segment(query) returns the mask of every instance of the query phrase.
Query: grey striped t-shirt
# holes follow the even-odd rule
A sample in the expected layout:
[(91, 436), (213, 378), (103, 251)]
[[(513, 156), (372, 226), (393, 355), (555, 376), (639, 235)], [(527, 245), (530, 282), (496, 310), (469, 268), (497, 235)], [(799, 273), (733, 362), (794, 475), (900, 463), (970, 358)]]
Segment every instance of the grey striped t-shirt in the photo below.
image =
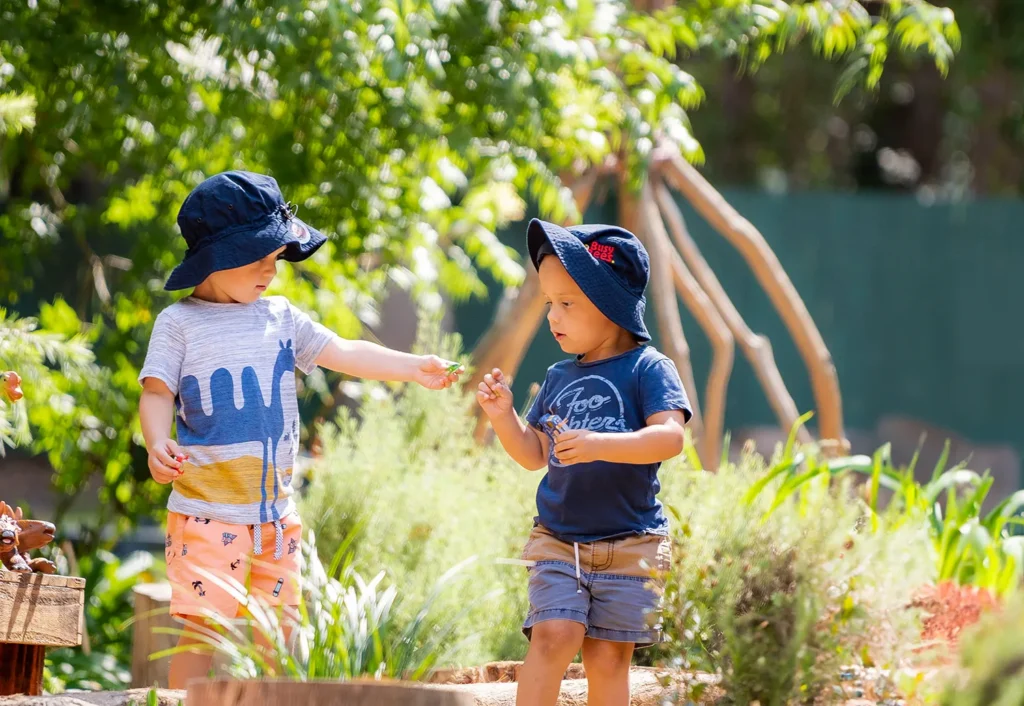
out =
[(176, 396), (177, 440), (189, 456), (182, 476), (174, 482), (167, 510), (222, 522), (250, 525), (276, 521), (294, 510), (291, 485), (292, 471), (299, 445), (299, 420), (295, 387), (295, 369), (311, 373), (322, 350), (336, 335), (290, 304), (285, 297), (264, 297), (251, 304), (220, 304), (189, 297), (161, 311), (155, 323), (140, 381), (150, 377), (161, 379)]

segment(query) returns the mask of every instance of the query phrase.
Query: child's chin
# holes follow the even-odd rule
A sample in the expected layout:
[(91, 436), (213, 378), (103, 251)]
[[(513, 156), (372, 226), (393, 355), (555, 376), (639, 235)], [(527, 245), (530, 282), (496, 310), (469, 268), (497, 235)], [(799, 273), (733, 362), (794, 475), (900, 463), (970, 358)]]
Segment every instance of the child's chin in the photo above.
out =
[(556, 339), (556, 341), (564, 353), (577, 355), (581, 352), (577, 350), (578, 346), (574, 344), (574, 343), (563, 338), (564, 339)]

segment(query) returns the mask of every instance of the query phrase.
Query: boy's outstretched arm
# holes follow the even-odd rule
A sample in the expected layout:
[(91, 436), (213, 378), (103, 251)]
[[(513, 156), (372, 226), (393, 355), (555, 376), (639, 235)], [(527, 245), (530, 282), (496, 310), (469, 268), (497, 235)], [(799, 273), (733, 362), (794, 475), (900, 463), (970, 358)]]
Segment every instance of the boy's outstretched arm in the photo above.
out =
[(600, 433), (583, 430), (570, 430), (562, 433), (558, 438), (554, 452), (557, 459), (564, 464), (584, 463), (597, 460), (628, 464), (648, 464), (661, 462), (676, 456), (682, 452), (684, 444), (684, 426), (686, 418), (680, 409), (653, 414), (646, 420), (647, 426), (640, 430), (626, 433)]
[(504, 449), (518, 464), (530, 471), (539, 470), (547, 465), (549, 449), (547, 436), (522, 422), (514, 410), (512, 394), (501, 371), (495, 368), (491, 373), (486, 375), (477, 392), (477, 400), (489, 418), (493, 429)]
[(464, 370), (462, 366), (453, 369), (454, 364), (433, 355), (422, 356), (393, 350), (367, 341), (357, 341), (335, 338), (324, 347), (315, 362), (319, 366), (359, 378), (384, 381), (415, 382), (427, 388), (437, 390), (448, 388), (456, 381)]

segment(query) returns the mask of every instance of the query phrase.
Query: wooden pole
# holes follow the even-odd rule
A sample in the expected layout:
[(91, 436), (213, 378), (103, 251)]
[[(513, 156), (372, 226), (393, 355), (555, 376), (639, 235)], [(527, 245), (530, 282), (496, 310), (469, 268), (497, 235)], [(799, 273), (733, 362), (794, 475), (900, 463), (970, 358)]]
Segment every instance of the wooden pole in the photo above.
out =
[(687, 308), (695, 317), (712, 345), (712, 362), (706, 386), (702, 434), (699, 443), (700, 454), (705, 470), (717, 470), (722, 454), (721, 444), (724, 433), (724, 420), (728, 385), (734, 358), (734, 342), (733, 337), (717, 308), (691, 273), (670, 240), (654, 197), (653, 185), (649, 181), (644, 187), (641, 198), (645, 225), (652, 261), (656, 258), (668, 262), (675, 287)]
[[(660, 343), (663, 351), (675, 364), (691, 404), (693, 415), (690, 424), (696, 437), (703, 437), (703, 416), (700, 411), (699, 398), (691, 363), (690, 349), (683, 330), (678, 306), (677, 295), (672, 283), (672, 269), (668, 258), (652, 240), (647, 231), (648, 224), (637, 197), (633, 194), (623, 176), (619, 184), (619, 224), (639, 237), (648, 248), (651, 268), (649, 290), (649, 300), (653, 305), (661, 338)], [(705, 466), (709, 461), (703, 458), (702, 462)]]
[(131, 683), (132, 687), (148, 687), (167, 688), (170, 658), (166, 657), (159, 660), (151, 660), (150, 655), (174, 647), (179, 639), (174, 635), (153, 632), (153, 628), (175, 628), (179, 627), (170, 614), (171, 589), (169, 583), (147, 583), (138, 585), (133, 588), (134, 602), (134, 616), (132, 642), (132, 650)]
[[(654, 190), (656, 201), (686, 265), (690, 268), (703, 290), (712, 301), (753, 368), (767, 399), (784, 431), (788, 432), (800, 415), (775, 362), (770, 342), (765, 336), (756, 334), (750, 329), (724, 289), (687, 229), (683, 216), (667, 186), (660, 178), (655, 180)], [(812, 437), (805, 427), (801, 427), (798, 438), (805, 443), (812, 441)]]
[(850, 446), (844, 435), (841, 398), (836, 370), (825, 343), (798, 293), (762, 234), (746, 219), (741, 216), (677, 150), (662, 150), (655, 163), (667, 182), (682, 193), (703, 217), (725, 237), (744, 257), (785, 323), (807, 366), (819, 416), (819, 430), (826, 449), (833, 453)]

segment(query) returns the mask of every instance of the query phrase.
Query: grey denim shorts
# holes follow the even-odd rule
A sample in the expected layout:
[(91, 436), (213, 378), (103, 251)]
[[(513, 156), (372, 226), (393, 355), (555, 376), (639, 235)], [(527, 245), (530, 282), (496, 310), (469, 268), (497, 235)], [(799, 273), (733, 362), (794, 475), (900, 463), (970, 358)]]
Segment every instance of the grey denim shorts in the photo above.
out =
[(645, 647), (662, 641), (662, 627), (660, 618), (662, 577), (669, 567), (671, 559), (671, 540), (665, 536), (649, 534), (576, 545), (559, 540), (541, 525), (535, 525), (521, 556), (534, 564), (529, 568), (529, 611), (522, 630), (529, 639), (534, 625), (549, 620), (568, 620), (585, 625), (587, 637), (606, 641), (635, 643), (636, 647)]

